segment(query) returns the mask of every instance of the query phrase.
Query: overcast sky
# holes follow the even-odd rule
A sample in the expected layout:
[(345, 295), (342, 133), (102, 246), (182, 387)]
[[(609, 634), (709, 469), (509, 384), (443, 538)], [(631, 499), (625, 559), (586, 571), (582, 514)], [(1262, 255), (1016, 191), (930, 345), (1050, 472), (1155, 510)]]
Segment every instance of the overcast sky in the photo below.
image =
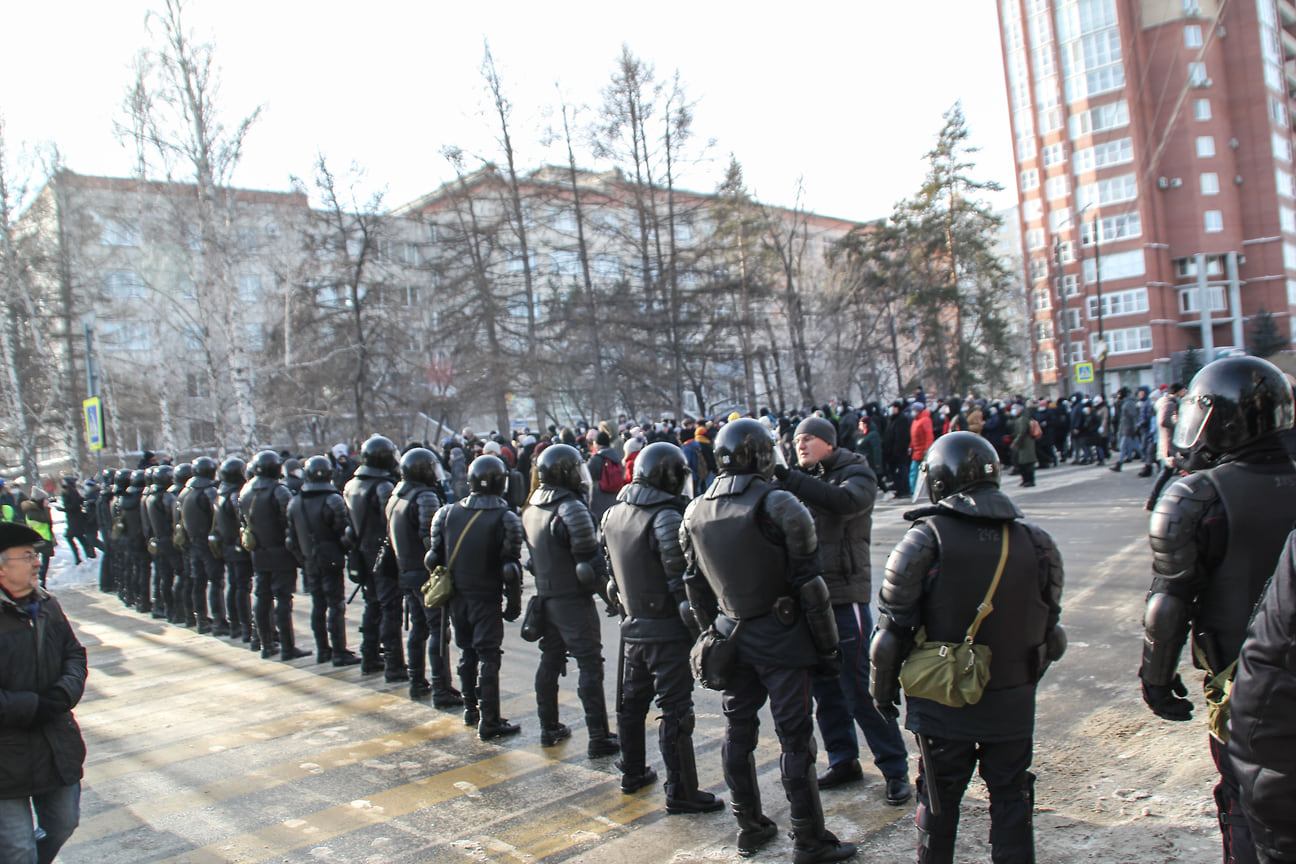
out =
[[(448, 144), (491, 155), (493, 133), (480, 72), (484, 39), (489, 41), (507, 94), (514, 104), (514, 142), (522, 169), (565, 158), (541, 145), (559, 99), (596, 109), (624, 42), (664, 79), (678, 71), (695, 108), (695, 145), (714, 138), (709, 163), (685, 178), (686, 187), (711, 192), (732, 151), (743, 165), (749, 190), (766, 202), (791, 206), (801, 177), (809, 210), (860, 221), (886, 215), (897, 200), (916, 192), (945, 110), (961, 98), (978, 155), (978, 177), (999, 180), (1007, 189), (989, 200), (998, 207), (1015, 203), (1014, 170), (995, 5), (987, 0), (849, 0), (774, 4), (660, 0), (651, 3), (557, 2), (446, 3), (441, 0), (370, 0), (365, 4), (332, 0), (189, 0), (186, 21), (200, 41), (214, 42), (221, 71), (220, 110), (229, 125), (263, 105), (234, 181), (238, 186), (284, 190), (291, 174), (308, 178), (317, 152), (338, 169), (357, 162), (390, 208), (412, 200), (452, 176), (439, 150)], [(130, 175), (133, 158), (112, 131), (131, 77), (131, 59), (149, 40), (144, 24), (149, 0), (13, 0), (0, 14), (0, 110), (11, 173), (37, 144), (56, 143), (70, 169), (85, 174)]]

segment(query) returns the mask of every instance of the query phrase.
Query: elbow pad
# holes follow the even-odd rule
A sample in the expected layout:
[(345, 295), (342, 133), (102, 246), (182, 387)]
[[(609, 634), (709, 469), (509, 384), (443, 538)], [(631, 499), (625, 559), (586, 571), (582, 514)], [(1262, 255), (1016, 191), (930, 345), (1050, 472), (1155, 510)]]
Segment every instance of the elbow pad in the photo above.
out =
[(711, 627), (718, 611), (715, 597), (703, 578), (696, 574), (691, 574), (685, 577), (685, 589), (693, 616), (700, 630), (705, 630)]
[(839, 637), (828, 589), (821, 576), (816, 576), (799, 587), (799, 599), (817, 651), (821, 654), (829, 654), (839, 649)]
[(1145, 629), (1140, 677), (1149, 684), (1160, 686), (1169, 685), (1174, 677), (1189, 630), (1189, 617), (1187, 604), (1180, 598), (1168, 594), (1154, 593), (1148, 597), (1144, 619)]
[(1045, 644), (1045, 656), (1050, 663), (1061, 659), (1064, 655), (1068, 645), (1066, 632), (1061, 625), (1056, 625), (1047, 632)]

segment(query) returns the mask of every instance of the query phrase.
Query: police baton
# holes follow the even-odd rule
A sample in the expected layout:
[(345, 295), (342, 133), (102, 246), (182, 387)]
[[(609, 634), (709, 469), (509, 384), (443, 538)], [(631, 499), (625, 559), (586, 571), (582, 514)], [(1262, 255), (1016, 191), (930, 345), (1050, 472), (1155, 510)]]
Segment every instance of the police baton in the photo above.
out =
[(933, 785), (932, 781), (934, 764), (931, 756), (929, 740), (924, 736), (918, 733), (916, 737), (919, 748), (921, 763), (921, 769), (920, 774), (923, 779), (923, 793), (929, 810), (934, 817), (939, 817), (941, 813), (941, 807), (938, 795), (933, 793)]
[(357, 593), (359, 593), (362, 587), (362, 584), (357, 584), (355, 588), (350, 596), (346, 601), (346, 605), (350, 605), (350, 604), (354, 599)]
[[(626, 645), (624, 636), (620, 634), (619, 639), (615, 705), (618, 716), (622, 711), (623, 703), (626, 654)], [(618, 629), (620, 632), (620, 624), (618, 624)]]

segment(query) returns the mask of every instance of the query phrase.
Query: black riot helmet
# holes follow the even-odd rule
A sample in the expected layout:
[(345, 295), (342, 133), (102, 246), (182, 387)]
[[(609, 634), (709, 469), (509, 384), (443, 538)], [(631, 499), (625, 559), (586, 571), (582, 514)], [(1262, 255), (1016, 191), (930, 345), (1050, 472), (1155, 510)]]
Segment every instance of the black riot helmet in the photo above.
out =
[(921, 465), (919, 482), (926, 484), (930, 502), (935, 503), (956, 494), (978, 488), (999, 487), (1001, 479), (1001, 465), (995, 448), (979, 434), (966, 431), (957, 431), (943, 435), (930, 446)]
[(1178, 450), (1197, 456), (1199, 462), (1211, 463), (1223, 456), (1266, 437), (1293, 428), (1293, 392), (1281, 371), (1268, 361), (1252, 356), (1220, 358), (1201, 369), (1190, 382), (1188, 394), (1180, 401), (1179, 414), (1173, 437), (1173, 444)]
[(776, 462), (774, 443), (769, 430), (757, 420), (749, 418), (741, 418), (724, 424), (715, 438), (714, 449), (720, 475), (758, 474), (766, 479), (772, 477)]
[(397, 467), (397, 448), (391, 440), (384, 436), (374, 435), (363, 443), (360, 454), (361, 466), (385, 472), (394, 472)]
[(537, 463), (538, 478), (541, 484), (559, 487), (580, 493), (585, 492), (581, 468), (583, 464), (579, 451), (569, 444), (552, 444), (541, 453)]
[(178, 490), (184, 488), (187, 483), (194, 475), (193, 467), (191, 463), (186, 462), (174, 467), (174, 488)]
[(437, 458), (430, 450), (420, 447), (415, 447), (406, 452), (400, 460), (400, 477), (406, 481), (430, 486), (438, 484), (438, 478), (436, 468)]
[(252, 474), (259, 477), (276, 478), (280, 477), (282, 465), (281, 458), (278, 453), (272, 450), (263, 450), (254, 457), (252, 465)]
[(147, 473), (143, 470), (137, 469), (130, 474), (129, 485), (132, 488), (144, 488), (147, 484)]
[(152, 475), (152, 484), (155, 489), (161, 491), (170, 488), (174, 481), (174, 470), (172, 466), (166, 465), (160, 465), (148, 470)]
[(123, 493), (129, 487), (132, 473), (129, 469), (122, 468), (116, 471), (114, 478), (114, 489), (117, 494)]
[(196, 459), (192, 462), (193, 471), (195, 476), (211, 480), (215, 480), (218, 472), (218, 463), (212, 458), (207, 456), (203, 456)]
[(635, 459), (633, 481), (644, 484), (673, 495), (678, 495), (682, 492), (689, 477), (689, 471), (684, 455), (679, 447), (671, 443), (662, 441), (650, 444), (641, 450)]
[(476, 458), (468, 467), (467, 478), (470, 493), (503, 496), (507, 487), (508, 471), (504, 463), (499, 457), (489, 454), (485, 454)]
[(110, 468), (101, 470), (100, 480), (102, 487), (109, 490), (114, 484), (116, 474), (116, 470)]
[(219, 477), (222, 482), (241, 485), (246, 482), (246, 461), (236, 457), (232, 457), (225, 460), (219, 467)]
[(306, 461), (303, 471), (303, 479), (302, 492), (335, 491), (332, 484), (333, 466), (328, 457), (317, 454)]

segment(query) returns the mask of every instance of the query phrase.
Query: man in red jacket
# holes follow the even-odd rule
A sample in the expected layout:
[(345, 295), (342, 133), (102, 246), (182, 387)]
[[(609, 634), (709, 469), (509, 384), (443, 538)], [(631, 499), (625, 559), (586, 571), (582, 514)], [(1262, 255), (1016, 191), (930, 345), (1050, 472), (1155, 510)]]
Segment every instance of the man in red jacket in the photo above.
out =
[(911, 424), (910, 435), (910, 452), (911, 462), (909, 479), (911, 489), (917, 489), (916, 485), (920, 466), (928, 450), (934, 441), (934, 436), (931, 415), (922, 402), (915, 402), (912, 407), (914, 418)]

